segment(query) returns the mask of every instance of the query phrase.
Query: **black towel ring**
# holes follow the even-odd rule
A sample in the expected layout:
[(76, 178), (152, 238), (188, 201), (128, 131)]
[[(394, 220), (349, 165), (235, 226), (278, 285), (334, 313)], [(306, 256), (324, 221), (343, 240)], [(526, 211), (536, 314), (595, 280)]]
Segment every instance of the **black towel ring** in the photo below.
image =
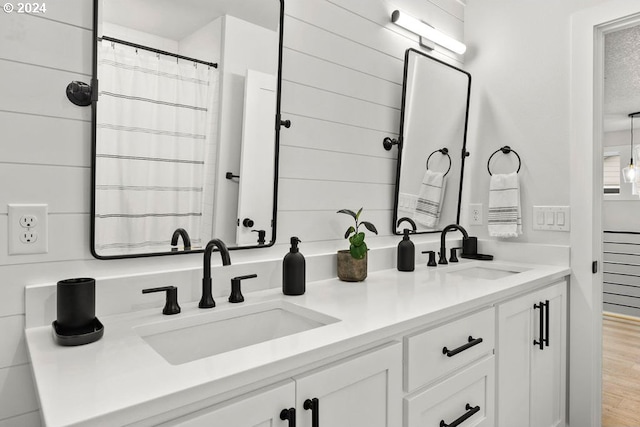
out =
[(519, 164), (516, 173), (520, 173), (519, 172), (521, 168), (521, 159), (517, 152), (509, 147), (510, 146), (504, 146), (492, 153), (487, 162), (487, 168), (489, 175), (493, 176), (492, 175), (490, 168), (490, 161), (492, 157), (496, 154), (501, 151), (503, 154), (507, 154), (511, 153), (515, 154), (518, 159)]
[(442, 155), (447, 156), (447, 157), (449, 161), (449, 166), (447, 170), (444, 174), (443, 176), (446, 176), (449, 172), (452, 166), (452, 163), (451, 158), (448, 152), (448, 150), (445, 146), (445, 148), (434, 150), (428, 157), (426, 163), (426, 167), (427, 171), (429, 169), (428, 164), (430, 159), (436, 152), (440, 152)]

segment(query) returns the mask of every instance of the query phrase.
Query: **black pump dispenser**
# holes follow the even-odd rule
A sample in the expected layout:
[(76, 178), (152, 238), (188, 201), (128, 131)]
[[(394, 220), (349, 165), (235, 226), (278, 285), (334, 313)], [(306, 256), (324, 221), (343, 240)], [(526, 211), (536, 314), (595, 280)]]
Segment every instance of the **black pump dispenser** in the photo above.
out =
[(286, 254), (283, 260), (283, 293), (286, 295), (301, 295), (305, 293), (305, 284), (306, 264), (304, 256), (299, 252), (298, 245), (301, 241), (298, 237), (293, 236), (291, 239), (291, 245), (290, 252)]
[[(409, 236), (410, 230), (408, 229), (404, 229), (404, 235), (402, 241), (398, 244), (397, 253), (397, 267), (398, 271), (414, 271), (415, 267), (415, 247)], [(410, 218), (405, 217), (398, 220), (397, 225), (398, 227), (402, 221), (408, 221), (412, 226), (414, 232), (416, 229), (416, 225)]]

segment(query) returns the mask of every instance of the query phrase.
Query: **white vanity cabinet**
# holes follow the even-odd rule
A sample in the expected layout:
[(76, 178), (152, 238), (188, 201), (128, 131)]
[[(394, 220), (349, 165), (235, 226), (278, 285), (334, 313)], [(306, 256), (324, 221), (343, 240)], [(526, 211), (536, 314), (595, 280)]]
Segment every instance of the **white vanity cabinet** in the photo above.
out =
[(418, 333), (409, 335), (404, 338), (405, 350), (405, 390), (412, 393), (404, 398), (404, 427), (461, 425), (467, 427), (490, 427), (494, 426), (495, 398), (495, 360), (493, 354), (495, 339), (495, 307), (490, 307)]
[(392, 343), (378, 350), (373, 350), (327, 367), (296, 377), (296, 393), (297, 427), (399, 427), (402, 422), (401, 398), (402, 394), (402, 344)]
[[(402, 345), (396, 342), (351, 357), (298, 376), (277, 386), (264, 388), (221, 404), (188, 415), (162, 425), (162, 427), (282, 427), (296, 426), (304, 427), (399, 427), (402, 421), (401, 399), (402, 387)], [(283, 409), (295, 409), (296, 423), (281, 419), (280, 415)]]
[(293, 381), (288, 381), (278, 385), (261, 389), (257, 391), (199, 411), (160, 425), (160, 427), (258, 427), (266, 426), (275, 427), (287, 427), (287, 422), (280, 419), (281, 410), (292, 408), (295, 401), (295, 385)]
[(498, 335), (496, 353), (497, 361), (498, 427), (552, 427), (565, 425), (566, 385), (566, 282), (562, 281), (550, 286), (498, 305)]

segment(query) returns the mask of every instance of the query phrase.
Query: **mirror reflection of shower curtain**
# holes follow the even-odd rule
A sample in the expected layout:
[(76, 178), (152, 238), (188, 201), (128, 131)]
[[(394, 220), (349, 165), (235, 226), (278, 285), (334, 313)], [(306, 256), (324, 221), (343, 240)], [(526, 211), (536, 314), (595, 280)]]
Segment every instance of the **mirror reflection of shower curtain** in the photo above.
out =
[(142, 248), (151, 252), (168, 250), (172, 233), (176, 228), (184, 228), (190, 234), (193, 246), (201, 246), (201, 236), (208, 235), (203, 219), (203, 209), (211, 198), (204, 193), (213, 191), (213, 182), (206, 182), (214, 175), (213, 167), (217, 145), (218, 71), (205, 65), (184, 61), (102, 41), (98, 53), (99, 100), (97, 106), (96, 188), (96, 223), (95, 248), (102, 255), (125, 253), (129, 249), (138, 252)]

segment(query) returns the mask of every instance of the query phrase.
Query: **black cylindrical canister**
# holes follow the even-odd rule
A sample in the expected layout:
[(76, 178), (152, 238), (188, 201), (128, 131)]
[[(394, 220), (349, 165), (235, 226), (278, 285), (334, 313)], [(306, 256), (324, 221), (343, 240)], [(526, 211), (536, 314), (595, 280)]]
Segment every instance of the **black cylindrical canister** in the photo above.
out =
[(59, 281), (57, 284), (57, 322), (60, 327), (66, 330), (82, 329), (91, 325), (95, 318), (95, 280), (92, 278), (75, 278)]
[(463, 245), (462, 254), (471, 255), (476, 255), (477, 253), (477, 237), (467, 237), (469, 238), (463, 239), (462, 243)]

